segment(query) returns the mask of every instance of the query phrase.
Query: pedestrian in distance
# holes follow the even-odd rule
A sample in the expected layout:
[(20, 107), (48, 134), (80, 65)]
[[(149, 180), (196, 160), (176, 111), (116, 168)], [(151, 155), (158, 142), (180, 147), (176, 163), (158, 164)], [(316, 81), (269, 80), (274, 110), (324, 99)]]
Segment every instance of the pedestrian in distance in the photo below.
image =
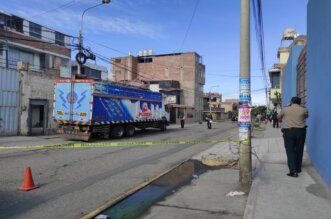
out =
[(300, 105), (302, 100), (298, 97), (292, 97), (290, 104), (286, 107), (282, 109), (277, 118), (282, 121), (283, 126), (282, 128), (284, 143), (286, 151), (288, 168), (289, 168), (289, 172), (287, 175), (291, 177), (298, 177), (298, 175), (301, 171), (303, 155), (305, 141), (306, 135), (306, 118), (308, 118), (308, 113), (307, 109), (301, 106)]
[(207, 128), (210, 129), (212, 128), (212, 122), (211, 115), (208, 116), (208, 114), (205, 119), (206, 119), (207, 123)]
[(271, 112), (268, 116), (268, 119), (271, 124), (272, 121), (272, 114)]
[(184, 114), (182, 113), (180, 116), (181, 129), (182, 128), (184, 128), (185, 123), (185, 119), (186, 119)]
[(274, 127), (279, 128), (279, 121), (277, 115), (278, 117), (278, 114), (276, 110), (275, 109), (272, 115), (273, 123), (273, 128), (276, 128)]

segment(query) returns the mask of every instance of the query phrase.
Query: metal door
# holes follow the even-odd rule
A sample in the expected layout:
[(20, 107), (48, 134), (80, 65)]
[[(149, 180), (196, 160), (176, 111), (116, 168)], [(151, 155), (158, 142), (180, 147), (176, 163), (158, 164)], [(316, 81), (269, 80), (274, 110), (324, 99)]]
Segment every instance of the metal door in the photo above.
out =
[(19, 95), (19, 75), (17, 70), (12, 69), (0, 68), (0, 136), (14, 135), (18, 135), (18, 117)]

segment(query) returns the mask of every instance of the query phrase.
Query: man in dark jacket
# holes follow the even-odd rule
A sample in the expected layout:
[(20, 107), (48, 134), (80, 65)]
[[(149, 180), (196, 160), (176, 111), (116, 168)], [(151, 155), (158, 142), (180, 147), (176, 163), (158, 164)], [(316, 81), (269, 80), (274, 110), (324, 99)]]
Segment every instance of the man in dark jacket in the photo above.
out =
[(181, 128), (184, 128), (185, 123), (185, 119), (186, 119), (184, 114), (182, 113), (180, 116)]
[(273, 124), (273, 128), (276, 128), (274, 127), (278, 128), (279, 127), (279, 123), (277, 115), (278, 117), (278, 114), (276, 110), (275, 110), (272, 115)]
[(284, 142), (287, 156), (287, 160), (289, 171), (288, 176), (294, 177), (298, 177), (298, 175), (301, 171), (304, 147), (306, 135), (306, 123), (305, 121), (308, 116), (308, 112), (306, 108), (300, 106), (302, 100), (298, 97), (292, 97), (290, 105), (282, 109), (278, 116), (278, 119), (283, 121), (283, 125), (282, 129)]

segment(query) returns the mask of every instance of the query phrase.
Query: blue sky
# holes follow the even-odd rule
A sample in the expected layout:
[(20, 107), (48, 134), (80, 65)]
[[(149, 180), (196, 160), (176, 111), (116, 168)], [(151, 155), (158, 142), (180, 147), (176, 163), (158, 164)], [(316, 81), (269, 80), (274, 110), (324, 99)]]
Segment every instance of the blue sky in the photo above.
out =
[[(195, 51), (203, 57), (203, 62), (206, 66), (206, 79), (205, 92), (211, 91), (223, 93), (223, 98), (238, 98), (239, 84), (239, 74), (240, 0), (113, 0), (110, 4), (100, 6), (88, 11), (84, 16), (83, 27), (84, 45), (89, 47), (97, 53), (110, 58), (121, 56), (126, 56), (129, 52), (133, 55), (138, 55), (138, 51), (153, 49), (155, 54)], [(48, 27), (73, 36), (77, 37), (82, 13), (86, 8), (98, 4), (101, 0), (11, 0), (1, 2), (0, 9), (22, 17)], [(291, 27), (296, 29), (299, 34), (306, 34), (306, 10), (308, 0), (262, 0), (265, 41), (266, 68), (269, 69), (277, 60), (277, 51), (281, 42), (281, 36), (285, 28)], [(265, 104), (265, 93), (260, 61), (255, 38), (253, 15), (251, 13), (251, 75), (252, 103), (256, 105)], [(109, 64), (97, 59), (97, 64), (105, 66), (109, 69)], [(196, 12), (193, 12), (197, 3)], [(107, 45), (106, 47), (97, 44)]]

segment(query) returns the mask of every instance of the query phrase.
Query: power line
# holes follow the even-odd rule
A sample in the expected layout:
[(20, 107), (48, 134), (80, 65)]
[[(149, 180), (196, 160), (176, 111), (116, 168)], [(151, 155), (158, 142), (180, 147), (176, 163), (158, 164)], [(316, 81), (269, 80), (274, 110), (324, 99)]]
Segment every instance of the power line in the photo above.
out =
[(85, 40), (95, 44), (103, 47), (114, 51), (119, 53), (122, 54), (126, 55), (127, 53), (124, 52), (113, 48), (103, 44), (96, 42), (86, 38), (83, 39)]
[(200, 0), (197, 0), (194, 8), (193, 13), (190, 20), (188, 27), (186, 30), (186, 32), (183, 40), (180, 47), (179, 51), (181, 51), (184, 44), (188, 35), (190, 29), (194, 18), (195, 16), (196, 11)]
[[(115, 65), (119, 66), (119, 67), (132, 73), (135, 74), (145, 80), (153, 80), (155, 79), (154, 76), (144, 72), (132, 71), (132, 70), (127, 67), (129, 66), (120, 63), (116, 63), (112, 61), (108, 58), (100, 54), (94, 52), (95, 56), (105, 62)], [(184, 89), (181, 88), (181, 90), (191, 93), (195, 94), (196, 93), (200, 93), (195, 90), (194, 91), (190, 90)], [(158, 78), (158, 80), (163, 80), (163, 78)], [(146, 75), (148, 76), (145, 76)], [(149, 76), (151, 77), (148, 77)], [(203, 95), (203, 92), (202, 93)]]
[[(0, 63), (3, 64), (8, 65), (9, 68), (17, 70), (16, 65), (17, 67), (17, 62), (19, 61), (23, 61), (25, 60), (17, 59), (12, 59), (0, 58)], [(28, 65), (32, 67), (32, 70), (39, 71), (37, 70), (42, 71), (50, 70), (55, 71), (60, 71), (59, 69), (51, 68), (46, 68), (45, 66), (33, 64), (34, 63), (27, 62), (30, 64)], [(15, 68), (12, 68), (12, 66), (15, 66)], [(2, 66), (0, 65), (0, 67), (4, 67)]]
[(260, 56), (261, 68), (262, 73), (264, 81), (265, 87), (265, 88), (269, 87), (269, 82), (266, 74), (265, 61), (265, 56), (264, 37), (263, 18), (262, 9), (262, 5), (261, 0), (253, 0), (252, 2), (253, 6), (253, 10), (255, 25), (255, 29), (257, 44)]
[[(209, 75), (221, 77), (230, 77), (237, 78), (241, 76), (237, 75), (233, 75), (219, 74), (218, 74), (209, 73), (205, 75)], [(252, 76), (250, 77), (255, 77), (260, 78), (265, 76)]]
[(32, 16), (27, 18), (33, 18), (38, 16), (43, 15), (47, 13), (49, 13), (53, 11), (55, 11), (62, 8), (69, 7), (73, 5), (78, 3), (81, 0), (78, 0), (76, 3), (76, 0), (71, 0), (73, 1), (70, 1), (55, 8), (48, 10)]
[[(89, 39), (86, 40), (88, 41), (95, 44), (110, 50), (112, 50), (121, 54), (126, 55), (127, 55), (127, 53), (114, 48), (108, 46), (100, 43), (95, 42)], [(181, 68), (181, 66), (176, 67), (174, 66), (170, 66), (159, 64), (153, 63), (154, 65), (159, 66), (165, 67), (177, 70)], [(84, 38), (85, 40), (87, 39), (85, 38)]]
[[(105, 48), (116, 52), (124, 55), (128, 54), (124, 52), (114, 48), (108, 46), (91, 40), (86, 38), (84, 39), (92, 43), (100, 46)], [(232, 75), (220, 74), (206, 73), (205, 76), (211, 75), (219, 77), (231, 77), (238, 78), (239, 76)], [(176, 67), (163, 65), (154, 63), (154, 65), (176, 69), (176, 70), (180, 68), (181, 67)], [(265, 76), (250, 76), (253, 77), (260, 78)], [(118, 65), (118, 63), (115, 64)]]
[[(14, 21), (20, 21), (25, 20), (29, 22), (30, 23), (34, 23), (42, 27), (43, 27), (43, 32), (48, 32), (53, 33), (58, 32), (65, 36), (71, 37), (74, 38), (78, 38), (55, 30), (53, 30), (45, 26), (38, 24), (34, 22), (21, 17), (15, 16), (17, 15), (13, 15), (11, 16), (6, 17), (5, 22), (5, 27), (12, 29), (14, 29), (10, 26), (12, 25), (8, 25), (9, 21), (11, 23)], [(31, 26), (24, 25), (23, 22), (20, 25), (20, 26), (29, 28)]]

